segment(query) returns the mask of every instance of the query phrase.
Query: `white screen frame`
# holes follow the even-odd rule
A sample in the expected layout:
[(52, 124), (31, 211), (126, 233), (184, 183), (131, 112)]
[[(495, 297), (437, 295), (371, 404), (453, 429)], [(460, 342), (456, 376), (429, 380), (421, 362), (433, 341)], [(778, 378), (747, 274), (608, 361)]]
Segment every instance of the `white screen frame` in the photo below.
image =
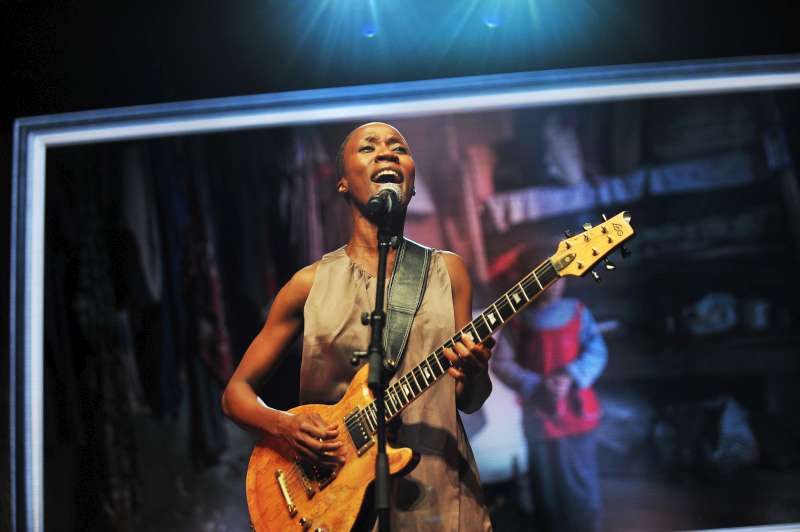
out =
[(800, 88), (800, 55), (689, 62), (648, 64), (493, 75), (290, 92), (92, 111), (17, 119), (14, 125), (12, 178), (9, 361), (9, 405), (10, 484), (9, 489), (11, 530), (44, 530), (43, 472), (43, 443), (44, 227), (47, 150), (52, 147), (244, 129), (342, 121), (352, 121), (616, 100)]

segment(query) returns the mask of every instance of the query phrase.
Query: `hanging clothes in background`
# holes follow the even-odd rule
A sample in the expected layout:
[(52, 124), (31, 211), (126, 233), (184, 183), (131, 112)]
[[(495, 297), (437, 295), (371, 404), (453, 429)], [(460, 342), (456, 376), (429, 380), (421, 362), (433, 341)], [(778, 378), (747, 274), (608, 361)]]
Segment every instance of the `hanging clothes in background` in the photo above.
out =
[(541, 135), (545, 145), (544, 154), (544, 163), (548, 177), (561, 185), (568, 186), (575, 186), (585, 182), (585, 175), (582, 151), (577, 132), (576, 124), (577, 120), (574, 114), (562, 110), (549, 112), (545, 117), (541, 129)]
[[(130, 530), (142, 515), (141, 506), (163, 496), (176, 503), (189, 503), (176, 495), (161, 494), (152, 482), (162, 478), (140, 464), (190, 475), (182, 461), (166, 466), (156, 447), (141, 440), (157, 434), (168, 442), (188, 442), (170, 450), (200, 472), (219, 462), (228, 445), (229, 422), (224, 418), (220, 403), (221, 390), (246, 346), (263, 323), (264, 311), (279, 287), (301, 266), (295, 248), (286, 237), (295, 217), (306, 217), (303, 211), (291, 213), (292, 183), (289, 130), (268, 130), (222, 138), (164, 139), (75, 148), (53, 155), (48, 164), (48, 199), (45, 327), (46, 421), (48, 522), (83, 530)], [(283, 364), (269, 393), (296, 393), (299, 364)]]
[(275, 262), (292, 256), (291, 250), (276, 247), (276, 241), (285, 241), (286, 232), (275, 230), (287, 226), (277, 219), (277, 194), (289, 181), (289, 176), (281, 171), (276, 163), (279, 158), (282, 137), (270, 130), (230, 133), (203, 138), (192, 144), (193, 159), (205, 167), (209, 197), (214, 199), (204, 213), (214, 230), (210, 233), (216, 253), (217, 264), (221, 281), (231, 358), (235, 365), (263, 324), (263, 310), (282, 282), (276, 278)]
[(337, 248), (345, 243), (351, 221), (344, 200), (336, 189), (337, 178), (335, 164), (330, 158), (318, 128), (293, 128), (293, 163), (292, 167), (293, 181), (291, 190), (286, 191), (291, 217), (292, 213), (304, 213), (304, 217), (295, 215), (292, 220), (290, 237), (302, 254), (306, 264), (316, 261), (326, 252)]
[(121, 172), (119, 183), (121, 199), (120, 210), (122, 237), (128, 240), (122, 244), (130, 247), (119, 250), (125, 254), (125, 262), (127, 266), (122, 272), (128, 288), (126, 292), (133, 306), (141, 307), (161, 301), (164, 281), (159, 212), (157, 208), (155, 185), (150, 168), (148, 153), (142, 144), (133, 144), (124, 146), (122, 153)]
[(176, 412), (183, 397), (181, 376), (187, 358), (191, 356), (187, 343), (188, 336), (193, 332), (188, 325), (187, 310), (185, 304), (184, 281), (187, 264), (184, 255), (186, 244), (188, 216), (187, 192), (185, 183), (186, 163), (185, 158), (174, 141), (166, 141), (147, 145), (150, 172), (155, 194), (151, 208), (156, 210), (160, 221), (161, 253), (163, 284), (161, 309), (162, 327), (168, 337), (162, 340), (163, 351), (169, 348), (163, 367), (169, 376), (164, 379), (164, 384), (170, 383), (174, 388), (171, 399), (175, 403), (169, 411)]
[(273, 191), (264, 175), (263, 152), (260, 135), (234, 133), (223, 136), (211, 136), (198, 139), (191, 143), (180, 142), (176, 147), (183, 161), (186, 213), (184, 298), (187, 302), (188, 336), (186, 374), (191, 401), (189, 407), (190, 422), (189, 441), (193, 463), (198, 467), (214, 464), (228, 445), (220, 403), (222, 388), (232, 373), (233, 367), (261, 326), (261, 311), (268, 296), (266, 285), (268, 254), (268, 200)]
[(306, 212), (305, 223), (297, 224), (292, 227), (290, 238), (299, 244), (300, 249), (307, 251), (308, 263), (316, 260), (325, 252), (320, 195), (320, 184), (326, 177), (329, 182), (334, 172), (319, 135), (317, 129), (297, 128), (294, 131), (294, 155), (295, 193), (291, 195), (292, 212)]
[(214, 229), (210, 217), (212, 205), (205, 161), (197, 161), (197, 154), (193, 152), (190, 171), (187, 175), (188, 183), (189, 224), (188, 229), (187, 272), (190, 319), (197, 342), (196, 352), (207, 365), (220, 383), (227, 382), (233, 369), (232, 365), (223, 300), (222, 285), (217, 260)]
[(186, 374), (189, 394), (191, 399), (189, 405), (189, 431), (187, 435), (187, 442), (192, 463), (196, 469), (201, 470), (207, 467), (217, 464), (221, 455), (228, 448), (228, 436), (225, 430), (225, 419), (221, 412), (220, 401), (222, 388), (203, 360), (198, 357), (189, 357), (186, 362)]
[(582, 106), (578, 116), (578, 128), (586, 175), (592, 181), (599, 181), (607, 177), (635, 172), (642, 164), (642, 136), (644, 104), (640, 101), (619, 101), (615, 102)]
[(122, 304), (130, 311), (131, 325), (138, 333), (133, 335), (140, 372), (144, 377), (143, 384), (146, 397), (152, 411), (158, 418), (175, 415), (181, 399), (178, 356), (174, 346), (170, 314), (164, 300), (165, 271), (161, 216), (159, 212), (155, 178), (151, 164), (150, 153), (145, 144), (138, 143), (121, 146), (117, 202), (120, 214), (117, 243), (114, 258)]
[[(213, 213), (212, 194), (210, 190), (207, 162), (198, 150), (190, 150), (187, 156), (187, 166), (185, 170), (188, 213), (185, 254), (186, 264), (184, 292), (187, 303), (188, 325), (186, 374), (191, 395), (189, 444), (193, 461), (196, 467), (214, 464), (227, 445), (227, 437), (222, 428), (222, 413), (218, 398), (233, 369), (223, 297), (223, 288), (217, 261), (217, 239), (211, 217)], [(208, 396), (217, 396), (217, 400), (209, 405)]]
[[(84, 339), (91, 352), (87, 353), (81, 388), (88, 435), (81, 470), (93, 471), (88, 480), (94, 484), (96, 501), (103, 511), (87, 517), (92, 525), (85, 528), (101, 528), (120, 531), (133, 529), (133, 520), (141, 499), (137, 450), (132, 420), (134, 411), (131, 400), (137, 393), (129, 388), (136, 382), (127, 372), (132, 370), (123, 363), (127, 349), (125, 328), (127, 323), (118, 311), (108, 237), (112, 234), (109, 222), (111, 210), (103, 210), (109, 208), (108, 179), (95, 173), (86, 176), (91, 185), (83, 184), (86, 190), (93, 190), (92, 194), (85, 194), (76, 206), (81, 233), (78, 243), (78, 283), (73, 305)], [(97, 522), (102, 516), (105, 526)]]

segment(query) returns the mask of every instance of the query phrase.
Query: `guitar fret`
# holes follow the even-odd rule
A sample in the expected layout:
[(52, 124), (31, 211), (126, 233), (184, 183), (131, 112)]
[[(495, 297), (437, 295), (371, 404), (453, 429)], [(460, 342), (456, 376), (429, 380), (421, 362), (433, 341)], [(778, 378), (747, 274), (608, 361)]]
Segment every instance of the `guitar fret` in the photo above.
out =
[(521, 289), (516, 284), (511, 291), (511, 298), (513, 298), (514, 306), (517, 308), (522, 308), (526, 302), (523, 298), (524, 298), (524, 293), (522, 296), (520, 295)]
[[(499, 315), (499, 313), (492, 304), (491, 308), (484, 312), (482, 315), (489, 325), (493, 333), (502, 323), (502, 320)], [(494, 307), (494, 311), (490, 310)]]
[(491, 329), (487, 326), (484, 320), (479, 317), (474, 319), (471, 323), (472, 327), (476, 332), (478, 337), (478, 341), (481, 341), (488, 337), (491, 333)]
[(445, 369), (444, 369), (439, 361), (438, 355), (437, 357), (435, 353), (432, 355), (438, 366), (441, 372), (440, 375), (444, 374), (445, 373)]
[(420, 388), (421, 392), (425, 390), (427, 387), (427, 385), (424, 380), (418, 367), (415, 367), (413, 371), (414, 372), (414, 376)]
[(525, 299), (526, 299), (526, 302), (530, 301), (531, 298), (529, 297), (525, 291), (521, 281), (519, 282), (518, 282), (516, 286), (520, 287), (520, 291)]
[(410, 374), (413, 380), (417, 387), (418, 391), (418, 393), (422, 392), (423, 388), (422, 388), (417, 380), (413, 369), (412, 371), (408, 373)]
[(396, 388), (396, 386), (392, 386), (391, 389), (391, 393), (396, 405), (400, 405), (399, 406), (397, 410), (401, 410), (405, 406), (402, 401), (402, 398), (400, 397)]
[[(397, 380), (397, 384), (403, 392), (403, 394), (410, 403), (414, 399), (414, 395), (412, 392), (407, 380), (405, 380), (408, 375), (404, 375)], [(407, 398), (411, 397), (411, 399)]]
[(376, 428), (372, 430), (377, 430), (377, 407), (378, 406), (373, 403), (371, 403), (369, 411), (369, 415), (372, 421), (372, 425)]
[(370, 432), (374, 432), (376, 429), (376, 425), (373, 425), (372, 418), (371, 408), (367, 406), (367, 410), (366, 408), (363, 417), (370, 431)]
[(449, 368), (453, 367), (453, 363), (448, 360), (446, 356), (444, 356), (444, 352), (441, 347), (440, 348), (436, 350), (436, 357), (439, 361), (439, 365), (440, 364), (444, 362), (445, 368)]
[(473, 340), (477, 342), (481, 341), (482, 338), (480, 334), (475, 327), (474, 322), (470, 322), (469, 325), (471, 327), (473, 336)]
[(507, 299), (503, 298), (495, 302), (494, 305), (501, 317), (504, 323), (513, 317), (515, 312), (512, 305), (508, 303)]
[[(387, 393), (384, 398), (386, 412), (392, 416), (396, 414), (399, 409), (397, 407), (394, 403), (391, 394), (387, 389)], [(395, 410), (392, 413), (392, 407)]]
[(425, 360), (424, 363), (426, 364), (427, 368), (427, 373), (425, 369), (423, 369), (423, 373), (427, 374), (430, 373), (431, 377), (429, 378), (433, 381), (437, 380), (436, 379), (434, 374), (430, 366), (427, 362), (427, 360)]
[(415, 396), (411, 387), (408, 382), (407, 377), (408, 376), (406, 376), (401, 379), (401, 383), (405, 378), (405, 382), (402, 385), (403, 390), (407, 397), (410, 396), (411, 398), (409, 402), (415, 398)]
[(420, 364), (420, 366), (424, 364), (432, 376), (433, 380), (437, 380), (438, 376), (437, 372), (435, 370), (434, 366), (431, 365), (431, 361), (430, 356), (429, 354)]
[(391, 417), (391, 413), (390, 402), (388, 399), (388, 396), (384, 396), (384, 408), (385, 418), (387, 418)]
[(393, 392), (395, 395), (401, 406), (401, 407), (405, 407), (407, 404), (407, 399), (402, 391), (402, 387), (396, 382), (392, 387), (394, 391)]
[(502, 316), (496, 304), (496, 302), (495, 301), (492, 305), (492, 306), (497, 314), (501, 321), (502, 322), (504, 322), (505, 321)]
[(407, 385), (402, 380), (398, 380), (397, 385), (398, 389), (402, 394), (401, 398), (404, 402), (406, 406), (412, 401), (414, 397), (409, 392), (408, 394), (408, 389)]
[(535, 270), (531, 272), (539, 287), (540, 291), (543, 291), (544, 289), (537, 275)]
[(420, 370), (420, 374), (425, 383), (425, 387), (427, 388), (429, 384), (428, 378), (427, 377), (421, 367), (418, 366), (419, 370)]
[(506, 300), (507, 300), (513, 311), (515, 314), (517, 311), (517, 310), (510, 298), (507, 292), (503, 294)]
[(483, 320), (483, 321), (486, 326), (490, 331), (490, 332), (493, 331), (493, 330), (483, 313), (481, 313), (480, 316)]

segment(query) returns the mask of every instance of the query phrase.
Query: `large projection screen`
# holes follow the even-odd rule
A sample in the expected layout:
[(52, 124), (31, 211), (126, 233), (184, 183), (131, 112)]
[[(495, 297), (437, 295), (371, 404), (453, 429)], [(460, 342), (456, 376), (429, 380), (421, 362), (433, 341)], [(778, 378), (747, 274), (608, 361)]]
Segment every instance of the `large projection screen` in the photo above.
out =
[(143, 106), (18, 119), (14, 126), (10, 277), (9, 394), (10, 480), (11, 530), (43, 530), (43, 380), (45, 172), (49, 147), (281, 126), (349, 120), (387, 119), (427, 115), (628, 99), (800, 88), (800, 55), (697, 62), (668, 63), (507, 74), (304, 91)]

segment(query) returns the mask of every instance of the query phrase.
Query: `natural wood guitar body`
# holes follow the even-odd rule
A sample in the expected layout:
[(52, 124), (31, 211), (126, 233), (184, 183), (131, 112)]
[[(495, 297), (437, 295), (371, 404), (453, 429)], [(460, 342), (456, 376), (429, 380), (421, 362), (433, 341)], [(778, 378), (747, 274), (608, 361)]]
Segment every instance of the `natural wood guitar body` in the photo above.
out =
[[(375, 400), (367, 385), (367, 368), (365, 364), (356, 374), (342, 399), (334, 405), (305, 405), (290, 409), (292, 413), (317, 413), (325, 422), (339, 425), (340, 439), (344, 445), (345, 462), (330, 482), (322, 488), (314, 479), (309, 479), (313, 493), (307, 492), (293, 452), (286, 443), (275, 438), (265, 437), (255, 448), (250, 459), (246, 481), (246, 491), (251, 523), (257, 532), (304, 531), (303, 517), (308, 530), (325, 530), (329, 532), (348, 531), (356, 521), (367, 489), (375, 477), (375, 465), (376, 445), (371, 445), (360, 457), (344, 423), (345, 417), (357, 408), (361, 408)], [(392, 448), (387, 445), (390, 474), (397, 474), (411, 464), (414, 456), (410, 448)], [(284, 485), (294, 506), (294, 512), (290, 512), (287, 499), (276, 476), (279, 471), (283, 473)]]

